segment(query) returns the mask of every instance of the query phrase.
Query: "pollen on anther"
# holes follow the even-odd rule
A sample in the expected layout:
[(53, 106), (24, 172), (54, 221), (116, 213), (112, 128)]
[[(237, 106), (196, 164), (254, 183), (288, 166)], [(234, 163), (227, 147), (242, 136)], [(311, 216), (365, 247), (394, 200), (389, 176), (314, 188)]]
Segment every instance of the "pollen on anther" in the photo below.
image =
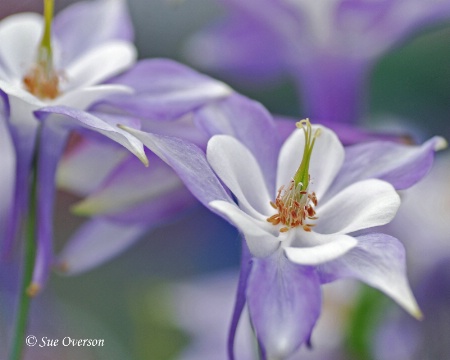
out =
[(285, 225), (278, 230), (283, 233), (289, 231), (290, 228), (300, 227), (309, 232), (314, 225), (308, 222), (318, 219), (314, 208), (317, 204), (317, 199), (314, 192), (310, 193), (306, 190), (302, 189), (301, 184), (297, 185), (292, 180), (288, 187), (283, 186), (278, 190), (275, 202), (271, 201), (270, 205), (277, 210), (277, 213), (268, 218), (267, 221), (274, 225)]

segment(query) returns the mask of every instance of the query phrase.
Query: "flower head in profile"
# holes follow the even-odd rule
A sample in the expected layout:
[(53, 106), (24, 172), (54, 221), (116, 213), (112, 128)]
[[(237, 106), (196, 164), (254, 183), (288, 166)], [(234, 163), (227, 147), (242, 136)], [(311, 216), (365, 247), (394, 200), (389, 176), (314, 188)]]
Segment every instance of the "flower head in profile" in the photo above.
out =
[[(240, 230), (246, 241), (244, 249), (237, 299), (230, 335), (229, 350), (232, 358), (233, 340), (242, 309), (247, 304), (252, 324), (262, 351), (269, 358), (287, 358), (296, 352), (302, 344), (309, 344), (312, 330), (321, 312), (321, 285), (342, 278), (356, 278), (383, 291), (416, 317), (421, 316), (406, 279), (404, 247), (397, 239), (379, 232), (376, 228), (391, 221), (401, 203), (396, 190), (409, 187), (423, 177), (431, 166), (434, 151), (442, 146), (442, 138), (433, 138), (423, 145), (414, 147), (386, 142), (373, 142), (344, 148), (332, 130), (303, 121), (279, 149), (268, 141), (251, 150), (237, 139), (227, 135), (218, 135), (211, 138), (205, 154), (193, 145), (178, 139), (146, 133), (130, 129), (133, 134), (174, 169), (196, 197), (213, 211), (228, 220)], [(236, 201), (231, 198), (222, 184), (231, 191)], [(259, 136), (259, 128), (253, 136)]]
[(36, 174), (38, 186), (36, 198), (37, 226), (36, 230), (37, 250), (33, 283), (28, 290), (30, 295), (35, 294), (46, 280), (52, 260), (52, 213), (54, 194), (54, 175), (60, 155), (64, 149), (68, 134), (75, 128), (88, 128), (109, 137), (127, 148), (145, 163), (146, 159), (142, 144), (111, 123), (97, 119), (93, 121), (72, 121), (60, 117), (56, 119), (39, 121), (33, 112), (49, 105), (62, 105), (71, 111), (84, 110), (99, 100), (113, 94), (133, 92), (131, 88), (122, 84), (104, 84), (106, 80), (122, 72), (134, 64), (136, 57), (136, 50), (131, 42), (133, 33), (124, 0), (102, 0), (83, 2), (70, 6), (53, 18), (53, 0), (44, 0), (44, 16), (32, 13), (13, 14), (0, 22), (0, 98), (1, 102), (0, 127), (2, 134), (1, 150), (5, 155), (0, 160), (4, 172), (2, 176), (2, 207), (0, 211), (0, 223), (5, 224), (0, 233), (2, 257), (7, 256), (12, 251), (19, 225), (30, 209), (29, 200), (31, 174)]
[(206, 69), (227, 73), (231, 77), (256, 81), (278, 77), (283, 73), (288, 73), (296, 82), (308, 115), (316, 121), (355, 123), (360, 121), (362, 102), (368, 74), (375, 62), (393, 46), (426, 27), (450, 18), (450, 3), (445, 0), (424, 1), (420, 0), (322, 0), (318, 1), (302, 0), (219, 0), (228, 12), (225, 18), (195, 35), (187, 45), (187, 56), (193, 62)]

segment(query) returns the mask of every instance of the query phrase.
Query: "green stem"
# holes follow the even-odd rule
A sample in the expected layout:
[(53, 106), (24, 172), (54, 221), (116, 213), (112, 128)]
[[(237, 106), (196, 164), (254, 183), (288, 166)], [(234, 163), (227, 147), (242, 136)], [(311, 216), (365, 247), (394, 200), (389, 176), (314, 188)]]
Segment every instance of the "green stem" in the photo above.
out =
[[(36, 223), (36, 206), (37, 184), (37, 149), (39, 141), (37, 141), (33, 162), (31, 180), (31, 190), (29, 204), (29, 210), (25, 230), (24, 258), (20, 296), (16, 318), (15, 327), (9, 360), (21, 360), (25, 341), (31, 297), (29, 293), (29, 289), (32, 279), (36, 253), (36, 243), (35, 239)], [(38, 135), (39, 138), (39, 130)]]
[(54, 0), (44, 0), (44, 30), (43, 34), (39, 48), (38, 55), (38, 63), (46, 65), (48, 73), (53, 69), (53, 61), (51, 41), (51, 30), (54, 8)]
[(346, 337), (346, 342), (347, 348), (352, 356), (352, 360), (373, 360), (372, 349), (373, 337), (380, 320), (382, 317), (380, 315), (386, 307), (388, 303), (388, 299), (379, 291), (365, 285), (363, 285), (360, 291), (359, 298), (353, 310), (349, 320)]

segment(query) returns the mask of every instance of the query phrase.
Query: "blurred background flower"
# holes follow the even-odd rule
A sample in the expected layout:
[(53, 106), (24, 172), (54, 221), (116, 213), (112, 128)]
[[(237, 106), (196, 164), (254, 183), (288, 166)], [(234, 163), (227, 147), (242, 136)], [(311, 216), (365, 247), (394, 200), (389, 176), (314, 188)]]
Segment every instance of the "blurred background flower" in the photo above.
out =
[[(232, 298), (227, 308), (215, 308), (219, 301), (215, 297), (189, 321), (178, 315), (180, 310), (166, 309), (172, 319), (158, 317), (164, 307), (154, 305), (162, 300), (168, 282), (189, 282), (197, 276), (213, 271), (236, 269), (239, 262), (240, 240), (235, 230), (201, 206), (197, 206), (184, 216), (178, 218), (147, 235), (120, 257), (90, 272), (77, 277), (63, 277), (52, 275), (48, 288), (57, 301), (65, 304), (61, 317), (52, 318), (53, 324), (65, 323), (67, 327), (57, 328), (61, 333), (77, 327), (80, 336), (107, 337), (126, 354), (120, 358), (137, 359), (177, 359), (197, 345), (192, 327), (201, 324), (200, 315), (209, 314), (221, 316), (214, 322), (224, 321), (220, 330), (225, 337), (229, 325), (226, 321), (231, 314)], [(450, 138), (450, 24), (442, 23), (420, 33), (394, 48), (376, 63), (366, 85), (366, 110), (362, 124), (374, 128), (406, 129), (418, 140), (423, 140), (437, 134)], [(408, 207), (400, 210), (398, 231), (409, 235), (396, 237), (402, 238), (407, 249), (408, 267), (416, 293), (426, 319), (443, 319), (450, 311), (444, 306), (426, 306), (425, 302), (438, 297), (444, 290), (426, 291), (426, 297), (420, 296), (420, 283), (432, 269), (438, 258), (449, 249), (448, 220), (450, 216), (449, 201), (450, 159), (442, 153), (438, 158), (439, 167), (432, 171), (428, 179), (402, 195)], [(188, 39), (209, 24), (226, 15), (226, 11), (216, 2), (209, 0), (128, 0), (136, 32), (136, 41), (140, 58), (165, 57), (187, 62), (182, 50)], [(287, 77), (271, 82), (270, 86), (249, 86), (223, 74), (211, 73), (243, 93), (261, 102), (274, 113), (296, 117), (309, 115), (303, 105), (299, 103), (294, 79)], [(78, 201), (78, 197), (61, 192), (58, 196), (56, 219), (56, 251), (62, 249), (67, 238), (82, 221), (67, 210), (70, 205)], [(346, 321), (354, 312), (349, 305), (339, 306), (329, 322), (343, 333), (333, 341), (333, 347), (346, 349)], [(41, 0), (2, 0), (1, 16), (16, 12), (29, 10), (42, 11)], [(420, 344), (431, 349), (450, 332), (445, 326), (438, 331), (428, 331), (429, 337)], [(383, 339), (371, 340), (378, 358), (384, 360)], [(1, 300), (0, 322), (8, 318), (8, 302)], [(233, 288), (216, 279), (216, 286), (229, 295)], [(385, 307), (377, 315), (379, 326), (385, 326), (382, 318), (386, 311)], [(410, 328), (413, 335), (425, 340), (424, 332)], [(47, 313), (35, 307), (32, 311), (32, 317)], [(61, 0), (56, 2), (57, 11), (70, 2)], [(89, 320), (76, 322), (80, 312), (86, 314)], [(338, 351), (332, 351), (332, 355), (319, 358), (334, 360)], [(204, 294), (194, 286), (192, 292), (197, 296)], [(449, 352), (440, 352), (441, 359), (450, 357)], [(101, 359), (106, 353), (94, 355), (93, 359)], [(46, 358), (63, 358), (57, 354), (52, 354)], [(342, 349), (341, 360), (349, 358)], [(448, 278), (443, 278), (440, 284), (448, 284)], [(62, 319), (75, 313), (75, 319)], [(175, 298), (182, 298), (179, 292), (175, 292)]]

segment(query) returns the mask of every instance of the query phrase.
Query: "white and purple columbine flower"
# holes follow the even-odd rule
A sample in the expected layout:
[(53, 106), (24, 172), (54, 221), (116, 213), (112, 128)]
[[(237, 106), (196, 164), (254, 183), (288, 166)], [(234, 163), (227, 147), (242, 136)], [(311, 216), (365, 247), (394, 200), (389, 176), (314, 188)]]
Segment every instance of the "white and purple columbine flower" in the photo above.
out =
[[(201, 75), (175, 62), (161, 59), (140, 62), (135, 65), (136, 51), (131, 42), (133, 31), (124, 0), (101, 0), (81, 2), (68, 7), (52, 20), (51, 8), (54, 2), (47, 0), (45, 22), (40, 15), (28, 13), (10, 16), (0, 22), (0, 92), (2, 103), (1, 112), (2, 150), (6, 155), (1, 160), (5, 170), (2, 174), (0, 223), (5, 225), (5, 233), (0, 234), (3, 255), (10, 253), (19, 225), (27, 210), (29, 178), (33, 167), (33, 158), (37, 159), (37, 252), (32, 286), (28, 289), (30, 294), (36, 293), (46, 280), (53, 262), (52, 237), (52, 221), (54, 193), (54, 179), (58, 161), (71, 131), (93, 130), (123, 146), (146, 165), (148, 161), (141, 142), (116, 126), (118, 123), (140, 128), (140, 117), (151, 116), (158, 121), (177, 118), (215, 99), (223, 98), (231, 94), (232, 90), (224, 84)], [(108, 141), (90, 132), (98, 142)], [(96, 116), (101, 106), (104, 116)], [(91, 152), (90, 157), (101, 156)]]
[[(133, 33), (124, 2), (120, 0), (103, 0), (76, 4), (66, 9), (53, 19), (53, 2), (46, 0), (45, 17), (32, 13), (15, 14), (0, 21), (0, 91), (3, 103), (1, 117), (3, 136), (6, 140), (2, 145), (10, 156), (2, 157), (2, 165), (6, 161), (6, 168), (2, 175), (9, 187), (8, 196), (1, 200), (7, 204), (0, 216), (6, 225), (1, 236), (3, 254), (9, 254), (21, 220), (27, 210), (29, 180), (35, 158), (38, 175), (38, 246), (33, 280), (34, 286), (30, 287), (30, 293), (34, 293), (45, 279), (51, 262), (51, 226), (53, 195), (53, 176), (58, 158), (64, 147), (68, 127), (73, 125), (63, 121), (45, 124), (41, 128), (32, 111), (50, 105), (64, 105), (74, 109), (84, 109), (100, 99), (115, 93), (130, 93), (131, 89), (120, 84), (100, 84), (107, 79), (120, 73), (134, 64), (136, 56), (135, 48), (130, 42)], [(133, 152), (145, 162), (145, 156), (142, 146), (139, 142), (110, 124), (103, 122), (80, 123), (79, 127), (94, 129), (114, 139)]]
[(302, 0), (218, 0), (229, 11), (227, 17), (194, 36), (187, 46), (187, 55), (190, 60), (203, 68), (228, 73), (230, 77), (258, 80), (275, 77), (284, 72), (291, 74), (300, 89), (307, 114), (316, 121), (354, 123), (360, 120), (362, 100), (368, 75), (373, 65), (381, 55), (393, 46), (425, 27), (450, 18), (450, 3), (446, 0), (425, 1), (421, 0), (322, 0), (318, 1)]
[[(236, 302), (230, 333), (229, 354), (233, 358), (233, 340), (242, 310), (247, 303), (252, 323), (263, 354), (267, 358), (284, 359), (297, 351), (301, 345), (310, 343), (311, 332), (319, 316), (321, 307), (321, 284), (344, 278), (356, 278), (383, 291), (416, 317), (420, 317), (420, 312), (408, 285), (405, 268), (405, 252), (402, 244), (395, 238), (378, 232), (375, 228), (391, 221), (400, 205), (400, 199), (395, 190), (409, 187), (421, 179), (430, 169), (434, 151), (444, 144), (441, 138), (433, 138), (420, 147), (414, 147), (386, 142), (375, 142), (352, 146), (344, 149), (335, 134), (327, 128), (312, 126), (307, 122), (301, 122), (303, 130), (298, 129), (286, 140), (281, 149), (267, 139), (258, 145), (251, 150), (235, 138), (225, 135), (214, 136), (208, 143), (206, 154), (196, 146), (180, 139), (127, 129), (174, 169), (194, 195), (206, 206), (235, 225), (246, 239)], [(236, 203), (223, 187), (222, 182), (233, 193)]]

